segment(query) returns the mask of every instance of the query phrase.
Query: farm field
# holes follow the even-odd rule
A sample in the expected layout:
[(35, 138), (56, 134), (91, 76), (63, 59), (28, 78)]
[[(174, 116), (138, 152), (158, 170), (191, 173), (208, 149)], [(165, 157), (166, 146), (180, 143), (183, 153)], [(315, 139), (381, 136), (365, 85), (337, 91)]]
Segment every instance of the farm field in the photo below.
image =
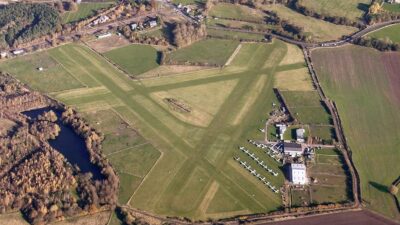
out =
[(331, 203), (344, 202), (348, 201), (352, 199), (351, 186), (349, 186), (348, 180), (351, 179), (344, 168), (346, 168), (344, 160), (340, 152), (332, 149), (322, 149), (316, 151), (316, 156), (315, 163), (311, 167), (309, 171), (311, 178), (317, 181), (310, 186), (311, 192), (311, 203), (319, 204), (324, 203)]
[(150, 46), (144, 45), (131, 44), (125, 47), (114, 49), (110, 51), (103, 53), (107, 58), (121, 67), (125, 71), (131, 75), (138, 75), (142, 73), (146, 72), (159, 66), (158, 61), (158, 55), (157, 50)]
[(323, 105), (319, 96), (317, 92), (313, 90), (308, 91), (281, 91), (281, 93), (287, 106), (293, 117), (297, 120), (302, 124), (317, 125), (331, 125), (331, 117), (330, 115)]
[(309, 9), (321, 14), (333, 16), (344, 17), (354, 21), (358, 20), (362, 17), (364, 13), (368, 11), (368, 8), (372, 0), (303, 0), (301, 4), (305, 6)]
[(382, 29), (367, 35), (370, 37), (386, 40), (388, 40), (387, 39), (397, 43), (400, 43), (400, 24), (396, 24)]
[(400, 134), (400, 117), (399, 113), (400, 105), (400, 95), (398, 91), (400, 80), (398, 75), (400, 55), (396, 53), (382, 53), (371, 49), (354, 46), (347, 46), (342, 48), (317, 50), (312, 52), (312, 59), (320, 81), (328, 97), (336, 102), (347, 139), (352, 152), (353, 159), (361, 180), (361, 191), (363, 199), (367, 207), (394, 219), (400, 220), (400, 216), (392, 196), (386, 191), (386, 187), (390, 185), (392, 181), (398, 177), (400, 155), (398, 155)]
[(385, 2), (383, 5), (383, 9), (387, 11), (392, 12), (399, 13), (400, 11), (400, 5), (398, 4), (389, 4)]
[(326, 41), (340, 39), (343, 35), (347, 35), (355, 32), (358, 28), (346, 26), (337, 25), (310, 17), (305, 16), (282, 5), (277, 4), (273, 5), (264, 6), (265, 10), (275, 11), (281, 19), (287, 20), (291, 23), (304, 28), (304, 32), (309, 35), (315, 41)]
[(65, 12), (62, 16), (62, 22), (65, 23), (69, 23), (76, 22), (91, 16), (94, 16), (96, 11), (101, 9), (110, 7), (115, 2), (100, 2), (98, 3), (82, 3), (78, 5), (78, 10), (74, 12)]
[(211, 37), (228, 39), (239, 40), (249, 40), (260, 41), (265, 39), (264, 35), (260, 34), (253, 34), (241, 32), (231, 31), (223, 31), (215, 29), (208, 28), (207, 31), (207, 35), (211, 36)]
[(267, 30), (274, 28), (274, 27), (275, 26), (266, 24), (258, 23), (246, 22), (242, 21), (238, 21), (226, 19), (222, 19), (218, 18), (219, 19), (213, 18), (208, 18), (206, 24), (209, 26), (230, 27), (229, 28), (241, 29), (250, 30), (248, 29), (264, 31)]
[(219, 3), (212, 7), (209, 13), (209, 16), (220, 18), (218, 17), (225, 18), (238, 19), (242, 20), (247, 21), (264, 22), (264, 14), (262, 11), (256, 10), (246, 6), (237, 4), (221, 3)]
[(197, 42), (191, 45), (177, 50), (167, 55), (167, 62), (177, 62), (184, 63), (186, 62), (203, 64), (208, 65), (224, 65), (225, 63), (234, 51), (238, 45), (239, 41), (230, 40), (212, 39), (205, 39)]
[[(232, 156), (239, 156), (250, 163), (251, 159), (240, 151), (237, 146), (244, 146), (258, 155), (280, 175), (276, 177), (264, 172), (252, 161), (252, 165), (278, 188), (282, 186), (283, 177), (280, 165), (265, 154), (262, 150), (248, 144), (247, 139), (263, 139), (264, 135), (258, 129), (264, 124), (266, 114), (271, 110), (272, 102), (277, 102), (273, 89), (275, 73), (292, 67), (278, 66), (288, 51), (286, 44), (275, 40), (273, 43), (243, 44), (229, 66), (221, 68), (208, 68), (141, 80), (132, 80), (86, 46), (75, 44), (64, 45), (47, 51), (45, 56), (55, 61), (55, 65), (73, 75), (83, 85), (64, 87), (62, 81), (53, 80), (51, 84), (61, 90), (47, 90), (46, 93), (77, 109), (89, 121), (105, 135), (104, 152), (117, 170), (121, 180), (119, 202), (162, 215), (179, 216), (197, 219), (219, 218), (245, 214), (273, 211), (281, 207), (281, 195), (273, 192), (251, 175), (234, 160)], [(17, 61), (22, 64), (25, 60), (36, 65), (35, 58), (22, 57), (1, 63), (0, 67), (10, 73), (13, 68), (4, 66)], [(35, 71), (35, 66), (21, 71), (14, 71), (14, 75), (28, 80), (28, 74)], [(232, 44), (231, 49), (219, 50), (228, 59), (236, 47), (238, 42), (227, 42)], [(35, 79), (38, 88), (44, 86), (47, 81), (43, 79)]]

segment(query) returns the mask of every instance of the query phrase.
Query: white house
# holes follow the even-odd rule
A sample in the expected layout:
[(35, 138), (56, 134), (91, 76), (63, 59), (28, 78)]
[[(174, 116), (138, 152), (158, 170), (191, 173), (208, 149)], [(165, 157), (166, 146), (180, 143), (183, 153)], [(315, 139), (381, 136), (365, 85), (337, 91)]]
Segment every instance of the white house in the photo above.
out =
[(301, 145), (296, 143), (290, 143), (286, 142), (283, 144), (284, 154), (289, 155), (292, 157), (302, 156), (301, 155), (303, 154), (303, 150)]
[(276, 124), (276, 126), (279, 130), (280, 141), (281, 140), (285, 139), (283, 137), (283, 136), (286, 130), (287, 130), (287, 126), (284, 124)]
[(307, 176), (306, 167), (304, 164), (294, 163), (290, 165), (291, 178), (291, 182), (296, 185), (304, 185), (308, 184), (308, 180)]
[(15, 55), (19, 55), (24, 53), (25, 51), (22, 49), (18, 49), (11, 52)]
[(301, 128), (299, 129), (297, 129), (296, 132), (296, 138), (297, 142), (304, 143), (305, 141), (305, 129)]
[(388, 0), (388, 3), (392, 3), (390, 4), (396, 3), (400, 3), (400, 0)]
[(150, 28), (156, 27), (157, 25), (157, 21), (155, 20), (151, 20), (153, 21), (149, 21), (149, 24)]
[(129, 26), (131, 26), (131, 30), (136, 30), (137, 26), (138, 27), (137, 23), (133, 23)]
[(0, 53), (0, 58), (6, 58), (7, 56), (7, 52), (4, 51)]

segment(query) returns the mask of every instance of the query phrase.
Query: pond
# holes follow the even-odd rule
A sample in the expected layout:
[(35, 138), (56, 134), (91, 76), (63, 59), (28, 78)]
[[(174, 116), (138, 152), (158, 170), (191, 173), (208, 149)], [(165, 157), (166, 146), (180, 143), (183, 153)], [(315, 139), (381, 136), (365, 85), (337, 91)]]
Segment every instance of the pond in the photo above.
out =
[(56, 113), (58, 118), (57, 123), (60, 128), (60, 132), (56, 139), (52, 140), (49, 140), (49, 144), (55, 149), (61, 153), (72, 165), (77, 165), (81, 171), (81, 172), (86, 173), (90, 172), (93, 176), (93, 180), (98, 180), (103, 179), (103, 175), (101, 174), (101, 170), (98, 166), (91, 163), (89, 154), (86, 147), (84, 139), (74, 132), (72, 128), (63, 124), (61, 120), (61, 113), (60, 111), (50, 107), (46, 107), (29, 111), (21, 112), (25, 115), (33, 119), (37, 118), (37, 117), (45, 112), (52, 110)]

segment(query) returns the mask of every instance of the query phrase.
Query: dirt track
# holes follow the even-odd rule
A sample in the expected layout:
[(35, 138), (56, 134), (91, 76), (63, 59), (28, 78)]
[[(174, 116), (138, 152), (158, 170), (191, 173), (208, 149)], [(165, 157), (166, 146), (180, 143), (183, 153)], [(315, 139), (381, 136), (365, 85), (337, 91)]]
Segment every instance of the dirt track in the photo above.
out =
[(398, 225), (398, 223), (393, 222), (385, 218), (379, 216), (368, 211), (362, 211), (346, 212), (334, 214), (324, 215), (315, 216), (279, 222), (264, 223), (262, 224), (269, 225), (328, 225)]

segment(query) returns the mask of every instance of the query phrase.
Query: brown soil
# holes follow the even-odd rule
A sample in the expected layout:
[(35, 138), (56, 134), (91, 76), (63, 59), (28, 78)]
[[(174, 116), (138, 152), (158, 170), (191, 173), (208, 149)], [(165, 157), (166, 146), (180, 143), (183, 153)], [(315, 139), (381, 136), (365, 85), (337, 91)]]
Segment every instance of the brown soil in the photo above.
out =
[(364, 211), (347, 212), (325, 215), (315, 216), (285, 221), (269, 223), (265, 223), (265, 225), (399, 225), (396, 223), (383, 217), (379, 216), (368, 211)]
[(103, 53), (112, 50), (116, 48), (122, 47), (130, 44), (130, 43), (127, 39), (122, 36), (113, 35), (113, 36), (107, 38), (99, 39), (89, 42), (88, 45), (92, 48), (98, 52)]
[(399, 75), (400, 67), (400, 54), (396, 53), (386, 53), (382, 55), (381, 59), (386, 70), (387, 75), (388, 73), (389, 87), (388, 92), (390, 99), (396, 103), (396, 105), (400, 105), (400, 73)]

